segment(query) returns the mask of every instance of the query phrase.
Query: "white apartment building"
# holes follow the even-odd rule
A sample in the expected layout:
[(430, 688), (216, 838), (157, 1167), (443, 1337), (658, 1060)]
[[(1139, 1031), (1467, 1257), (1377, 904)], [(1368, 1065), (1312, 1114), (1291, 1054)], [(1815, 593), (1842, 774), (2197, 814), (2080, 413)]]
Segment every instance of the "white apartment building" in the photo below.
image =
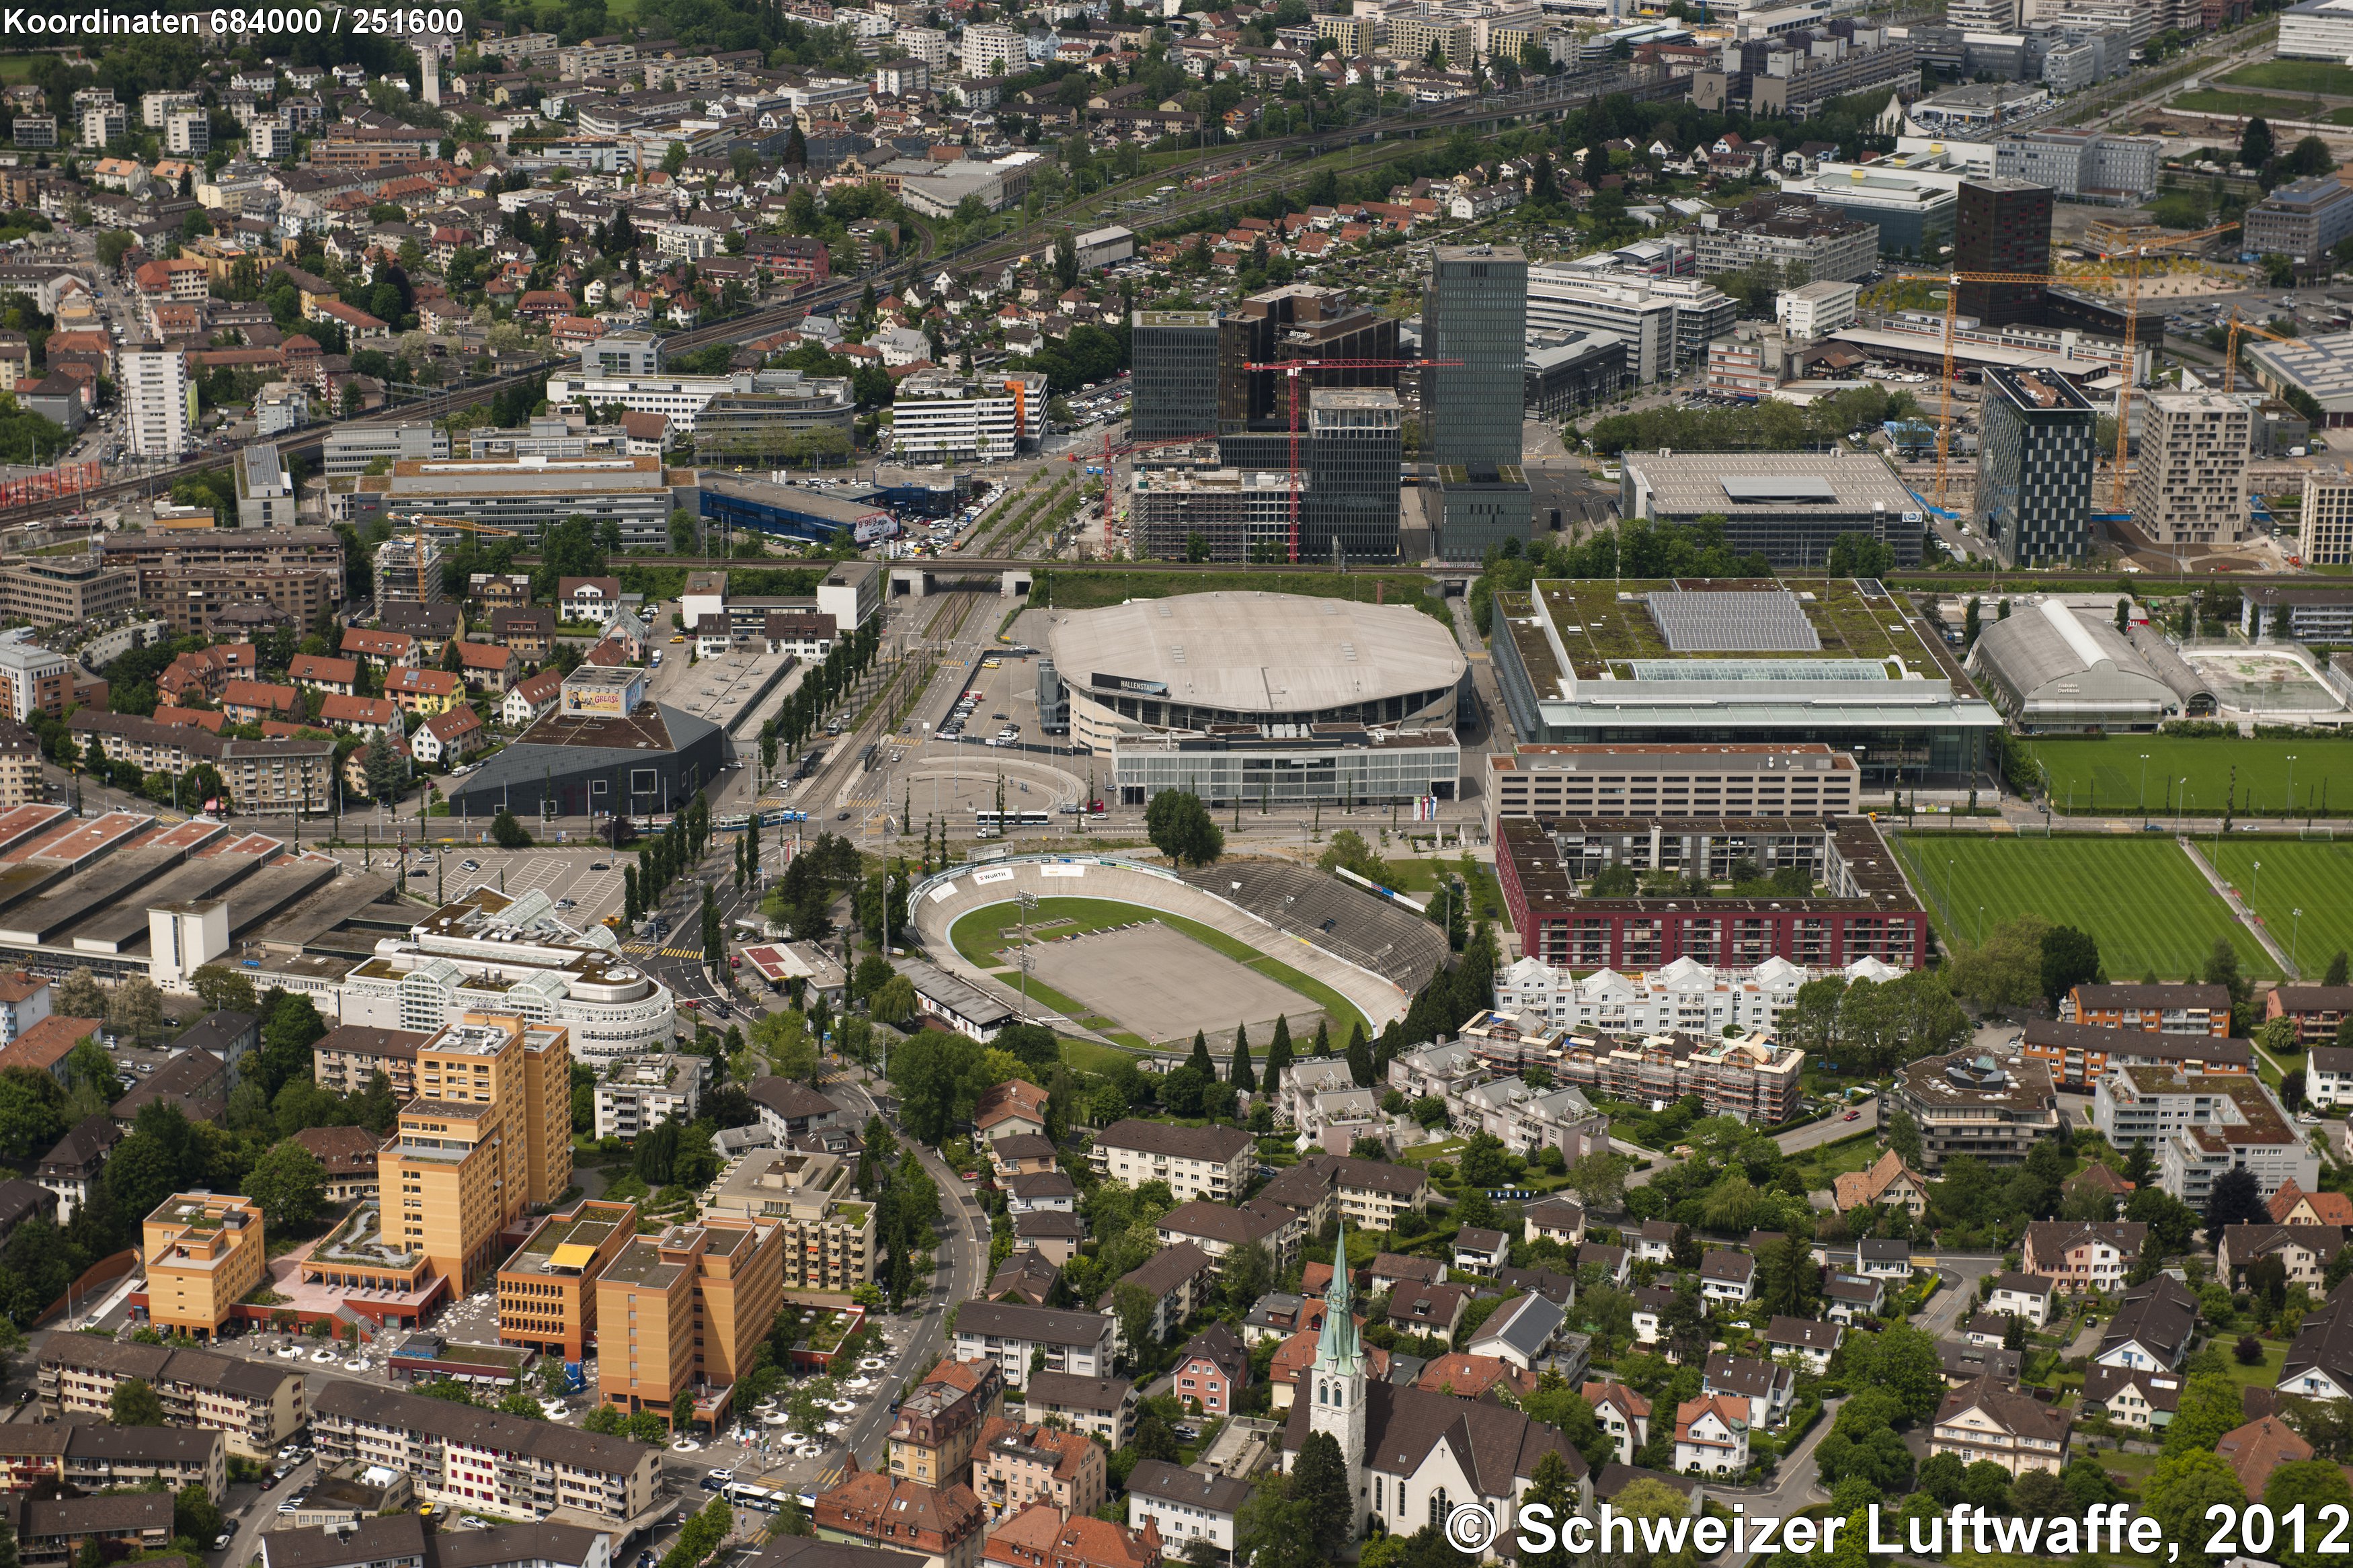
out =
[(143, 127), (150, 130), (161, 131), (165, 128), (169, 116), (175, 111), (201, 107), (202, 94), (187, 90), (162, 89), (143, 93), (141, 97), (141, 121)]
[(2281, 12), (2275, 51), (2280, 58), (2321, 59), (2338, 62), (2353, 57), (2353, 0), (2309, 0)]
[(1134, 1187), (1151, 1180), (1166, 1181), (1177, 1205), (1199, 1199), (1227, 1205), (1240, 1200), (1255, 1161), (1255, 1143), (1249, 1133), (1232, 1127), (1187, 1128), (1125, 1119), (1098, 1133), (1090, 1154), (1094, 1171)]
[(2202, 1211), (2216, 1175), (2235, 1167), (2250, 1171), (2267, 1197), (2290, 1180), (2310, 1192), (2318, 1181), (2318, 1159), (2275, 1098), (2255, 1075), (2248, 1073), (2192, 1073), (2161, 1066), (2127, 1064), (2106, 1070), (2094, 1089), (2094, 1127), (2117, 1149), (2147, 1141), (2158, 1152), (2158, 1184), (2172, 1196)]
[(702, 1058), (663, 1054), (619, 1061), (609, 1067), (595, 1087), (595, 1136), (629, 1138), (674, 1119), (683, 1125), (694, 1119), (710, 1065)]
[(965, 1301), (955, 1311), (954, 1356), (957, 1361), (997, 1361), (1009, 1389), (1026, 1389), (1034, 1362), (1043, 1359), (1039, 1370), (1086, 1378), (1106, 1378), (1113, 1375), (1116, 1321), (1112, 1314), (1071, 1311), (976, 1300)]
[(263, 162), (273, 163), (291, 156), (294, 150), (294, 133), (290, 121), (283, 115), (256, 116), (248, 127), (248, 148), (252, 156)]
[(1776, 300), (1778, 320), (1789, 338), (1812, 341), (1855, 323), (1860, 292), (1859, 284), (1824, 279), (1781, 291)]
[(55, 683), (66, 677), (69, 666), (67, 656), (26, 642), (0, 647), (0, 710), (22, 723), (42, 706), (43, 685)]
[(355, 1380), (336, 1380), (315, 1403), (311, 1426), (322, 1466), (357, 1461), (410, 1476), (420, 1497), (456, 1509), (480, 1506), (516, 1519), (542, 1519), (560, 1509), (618, 1526), (637, 1519), (653, 1505), (658, 1496), (660, 1450), (631, 1440), (457, 1405)]
[(182, 156), (202, 155), (209, 152), (211, 145), (209, 118), (202, 109), (176, 110), (168, 116), (164, 128), (166, 147), (173, 154)]
[(121, 357), (122, 400), (130, 426), (131, 453), (142, 458), (176, 459), (188, 449), (195, 409), (195, 391), (183, 351), (145, 344), (126, 347)]
[[(1571, 970), (1525, 956), (1496, 976), (1495, 1012), (1507, 1016), (1532, 1015), (1552, 1030), (1580, 1029), (1639, 1035), (1681, 1032), (1713, 1035), (1736, 1026), (1746, 1032), (1770, 1032), (1803, 984), (1824, 974), (1777, 956), (1750, 968), (1712, 968), (1686, 956), (1650, 972), (1625, 974), (1605, 968), (1578, 978)], [(1837, 972), (1847, 979), (1885, 982), (1902, 971), (1867, 956)]]
[(546, 395), (553, 405), (577, 405), (592, 408), (616, 403), (629, 412), (666, 415), (671, 432), (692, 435), (698, 417), (715, 396), (765, 395), (776, 396), (786, 413), (806, 412), (814, 421), (835, 416), (845, 417), (854, 407), (854, 395), (848, 379), (803, 376), (799, 372), (741, 372), (717, 376), (663, 374), (642, 376), (571, 374), (549, 377)]
[(1025, 36), (1010, 27), (996, 24), (965, 26), (962, 35), (961, 63), (965, 76), (977, 78), (1003, 75), (1017, 68), (1026, 68), (1029, 58)]
[(1043, 374), (1022, 371), (993, 373), (982, 379), (944, 372), (918, 372), (902, 383), (893, 399), (892, 451), (902, 461), (930, 462), (1001, 458), (1036, 448), (1045, 435), (1048, 384)]
[(2140, 453), (2134, 477), (2132, 498), (2133, 528), (2156, 545), (2232, 543), (2241, 537), (2248, 520), (2246, 468), (2250, 454), (2253, 415), (2245, 400), (2213, 391), (2156, 391), (2143, 394)]
[(946, 35), (940, 30), (924, 26), (902, 26), (892, 36), (892, 40), (902, 56), (920, 60), (935, 71), (944, 70), (949, 63), (949, 47)]

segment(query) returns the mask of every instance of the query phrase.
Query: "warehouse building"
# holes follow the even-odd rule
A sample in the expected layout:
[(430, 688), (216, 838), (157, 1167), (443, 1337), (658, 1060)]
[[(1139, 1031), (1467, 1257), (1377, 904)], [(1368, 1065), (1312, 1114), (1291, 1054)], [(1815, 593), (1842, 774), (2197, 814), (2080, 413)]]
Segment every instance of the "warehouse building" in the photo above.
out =
[(1622, 460), (1621, 514), (1689, 525), (1705, 515), (1724, 518), (1725, 538), (1735, 552), (1761, 553), (1777, 570), (1824, 566), (1833, 542), (1843, 533), (1862, 533), (1890, 546), (1899, 567), (1919, 564), (1926, 517), (1920, 504), (1875, 458), (1788, 454), (1627, 454)]
[[(2027, 733), (2154, 732), (2163, 721), (2200, 711), (2199, 679), (2177, 655), (2167, 658), (2162, 670), (2153, 655), (2100, 615), (2052, 597), (2019, 605), (2016, 613), (1982, 627), (1967, 663), (2000, 710)], [(2202, 711), (2212, 712), (2212, 694), (2205, 692)], [(2158, 649), (2165, 645), (2152, 635), (2143, 640)]]
[(2243, 345), (2260, 384), (2275, 395), (2284, 396), (2292, 387), (2310, 396), (2323, 411), (2322, 424), (2331, 428), (2353, 425), (2353, 331), (2312, 336), (2279, 343), (2258, 340)]

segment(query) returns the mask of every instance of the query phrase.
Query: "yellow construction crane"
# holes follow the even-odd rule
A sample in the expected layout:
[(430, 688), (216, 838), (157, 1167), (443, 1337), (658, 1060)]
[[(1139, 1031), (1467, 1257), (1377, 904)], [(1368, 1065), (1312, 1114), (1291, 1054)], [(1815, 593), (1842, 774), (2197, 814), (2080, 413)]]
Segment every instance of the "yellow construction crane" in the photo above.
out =
[(480, 534), (516, 537), (515, 531), (454, 519), (428, 519), (419, 515), (412, 519), (411, 528), (415, 536), (414, 550), (417, 578), (417, 596), (419, 604), (427, 603), (426, 559), (423, 548), (425, 531), (427, 527)]
[(2228, 332), (2224, 384), (2223, 389), (2226, 394), (2234, 390), (2238, 337), (2243, 331), (2277, 342), (2287, 342), (2296, 341), (2241, 319), (2238, 310), (2234, 305)]
[(2129, 272), (2088, 272), (2071, 275), (1978, 272), (1904, 275), (1907, 280), (1945, 281), (1949, 284), (1945, 310), (1943, 379), (1937, 447), (1936, 505), (1944, 506), (1948, 477), (1955, 333), (1959, 288), (1964, 283), (2001, 283), (2111, 285), (2122, 282), (2126, 291), (2124, 353), (2121, 374), (2123, 384), (2116, 401), (2117, 441), (2113, 471), (2112, 506), (2116, 512), (2125, 510), (2125, 470), (2128, 448), (2129, 406), (2134, 389), (2138, 312), (2137, 306), (2141, 261), (2178, 245), (2205, 241), (2240, 226), (2231, 224), (2149, 242), (2116, 253), (2111, 259), (2130, 261)]

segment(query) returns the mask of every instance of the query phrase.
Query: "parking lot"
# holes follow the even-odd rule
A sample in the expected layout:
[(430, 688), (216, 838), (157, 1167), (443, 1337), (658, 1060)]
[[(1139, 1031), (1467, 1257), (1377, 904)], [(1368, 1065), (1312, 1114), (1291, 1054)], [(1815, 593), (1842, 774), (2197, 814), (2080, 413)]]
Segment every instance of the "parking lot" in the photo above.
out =
[[(407, 892), (421, 899), (448, 902), (486, 885), (515, 897), (531, 890), (543, 890), (555, 902), (560, 919), (581, 929), (623, 909), (622, 858), (587, 846), (506, 851), (489, 845), (487, 824), (475, 824), (469, 836), (474, 842), (453, 844), (421, 852), (412, 847), (406, 854), (383, 847), (326, 850), (351, 868), (397, 879)], [(454, 828), (450, 819), (436, 819), (430, 826), (438, 832)]]

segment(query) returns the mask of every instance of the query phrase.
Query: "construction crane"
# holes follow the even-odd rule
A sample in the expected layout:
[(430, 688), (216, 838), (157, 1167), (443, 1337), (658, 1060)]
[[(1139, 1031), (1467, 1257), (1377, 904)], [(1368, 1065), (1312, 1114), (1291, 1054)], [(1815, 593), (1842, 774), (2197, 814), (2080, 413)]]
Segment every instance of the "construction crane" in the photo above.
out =
[(1282, 374), (1288, 384), (1290, 446), (1288, 469), (1290, 490), (1287, 560), (1294, 565), (1300, 561), (1300, 496), (1303, 486), (1299, 447), (1300, 433), (1300, 375), (1303, 371), (1374, 369), (1422, 369), (1462, 366), (1462, 360), (1410, 359), (1310, 359), (1246, 363), (1250, 372), (1271, 372)]
[(2223, 389), (2226, 394), (2234, 390), (2238, 337), (2242, 331), (2275, 342), (2287, 342), (2296, 341), (2241, 319), (2238, 310), (2234, 305), (2228, 331), (2227, 351)]
[(515, 531), (454, 519), (428, 519), (420, 514), (412, 518), (411, 526), (415, 537), (414, 551), (417, 579), (417, 599), (420, 604), (427, 603), (426, 558), (424, 550), (425, 531), (427, 527), (480, 534), (516, 537)]

